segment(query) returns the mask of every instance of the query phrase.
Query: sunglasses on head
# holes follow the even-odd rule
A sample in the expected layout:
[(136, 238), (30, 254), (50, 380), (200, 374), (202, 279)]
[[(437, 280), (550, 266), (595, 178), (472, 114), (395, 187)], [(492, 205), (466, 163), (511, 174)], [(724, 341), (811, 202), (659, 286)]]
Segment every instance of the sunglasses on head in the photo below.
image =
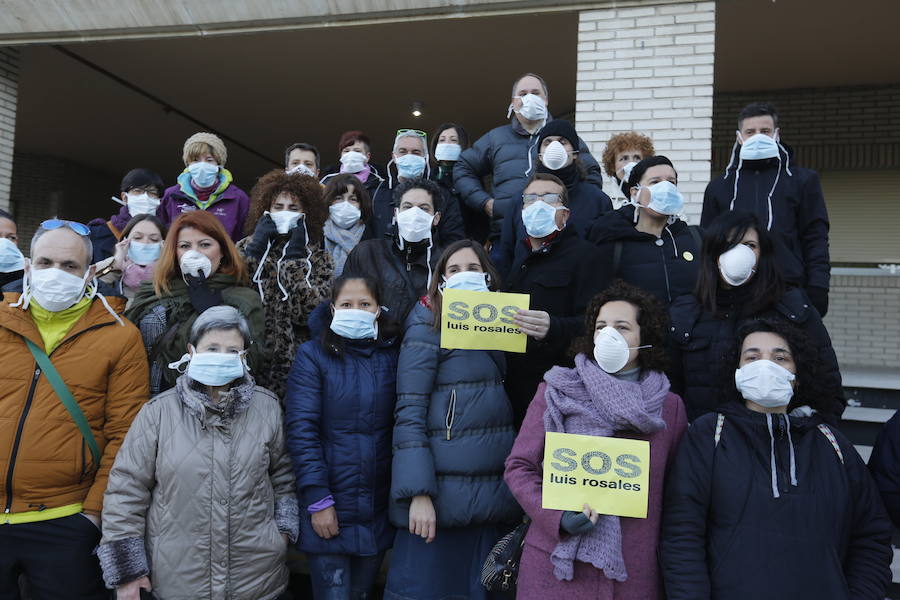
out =
[(421, 130), (413, 129), (397, 129), (397, 136), (404, 134), (411, 133), (417, 135), (421, 137), (427, 137), (427, 133)]
[(89, 236), (90, 232), (89, 228), (85, 225), (81, 223), (73, 221), (58, 219), (51, 219), (43, 221), (40, 225), (41, 228), (47, 230), (55, 230), (66, 226), (80, 236)]

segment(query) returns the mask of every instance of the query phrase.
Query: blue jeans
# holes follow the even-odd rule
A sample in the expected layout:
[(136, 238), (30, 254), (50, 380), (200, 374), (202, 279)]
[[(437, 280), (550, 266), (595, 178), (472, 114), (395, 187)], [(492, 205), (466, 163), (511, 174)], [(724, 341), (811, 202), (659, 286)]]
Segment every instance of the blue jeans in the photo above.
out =
[(309, 565), (314, 596), (315, 600), (367, 600), (384, 558), (383, 552), (373, 556), (357, 556), (337, 554), (307, 554), (307, 560)]

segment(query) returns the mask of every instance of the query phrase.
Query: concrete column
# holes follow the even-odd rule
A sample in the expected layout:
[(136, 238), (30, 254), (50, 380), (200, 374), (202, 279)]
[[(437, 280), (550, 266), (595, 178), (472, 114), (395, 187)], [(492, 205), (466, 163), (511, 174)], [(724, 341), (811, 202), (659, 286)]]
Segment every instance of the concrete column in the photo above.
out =
[(0, 209), (9, 211), (11, 204), (10, 199), (13, 162), (14, 139), (17, 103), (19, 63), (19, 50), (12, 48), (0, 48)]
[(633, 130), (648, 136), (653, 140), (656, 152), (670, 157), (679, 175), (679, 187), (686, 199), (685, 213), (691, 223), (699, 222), (703, 193), (710, 176), (712, 129), (715, 2), (667, 2), (649, 0), (641, 5), (624, 8), (615, 7), (583, 11), (579, 15), (576, 122), (578, 132), (599, 160), (610, 136), (616, 133)]

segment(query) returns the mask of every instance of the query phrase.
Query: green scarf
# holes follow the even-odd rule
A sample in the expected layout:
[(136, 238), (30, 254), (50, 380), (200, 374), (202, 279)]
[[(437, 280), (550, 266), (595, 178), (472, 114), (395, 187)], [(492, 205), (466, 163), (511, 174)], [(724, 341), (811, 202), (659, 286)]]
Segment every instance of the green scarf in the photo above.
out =
[[(186, 283), (180, 278), (170, 282), (170, 292), (160, 297), (156, 295), (151, 281), (143, 282), (125, 316), (137, 325), (157, 305), (165, 306), (167, 330), (151, 345), (150, 360), (161, 367), (166, 387), (172, 387), (179, 375), (177, 371), (168, 368), (168, 364), (179, 360), (187, 351), (191, 328), (198, 315), (191, 303)], [(238, 284), (233, 276), (216, 273), (207, 280), (209, 289), (221, 291), (223, 303), (238, 309), (248, 322), (252, 341), (248, 354), (249, 364), (253, 373), (262, 373), (267, 365), (264, 309), (257, 293), (251, 289)]]

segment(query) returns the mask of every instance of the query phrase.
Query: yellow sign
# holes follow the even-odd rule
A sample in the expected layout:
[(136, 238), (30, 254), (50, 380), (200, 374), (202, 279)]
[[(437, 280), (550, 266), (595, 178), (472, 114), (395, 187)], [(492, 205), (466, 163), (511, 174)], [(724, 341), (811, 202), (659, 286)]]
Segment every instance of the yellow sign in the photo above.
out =
[(650, 450), (649, 442), (641, 440), (546, 432), (543, 468), (542, 507), (548, 509), (582, 511), (585, 503), (601, 514), (640, 518), (646, 518), (648, 505)]
[(526, 294), (518, 294), (461, 290), (444, 290), (442, 302), (441, 327), (441, 347), (451, 349), (465, 349), (498, 350), (522, 353), (526, 351), (526, 335), (519, 330), (512, 318), (519, 309), (528, 309), (530, 296)]

